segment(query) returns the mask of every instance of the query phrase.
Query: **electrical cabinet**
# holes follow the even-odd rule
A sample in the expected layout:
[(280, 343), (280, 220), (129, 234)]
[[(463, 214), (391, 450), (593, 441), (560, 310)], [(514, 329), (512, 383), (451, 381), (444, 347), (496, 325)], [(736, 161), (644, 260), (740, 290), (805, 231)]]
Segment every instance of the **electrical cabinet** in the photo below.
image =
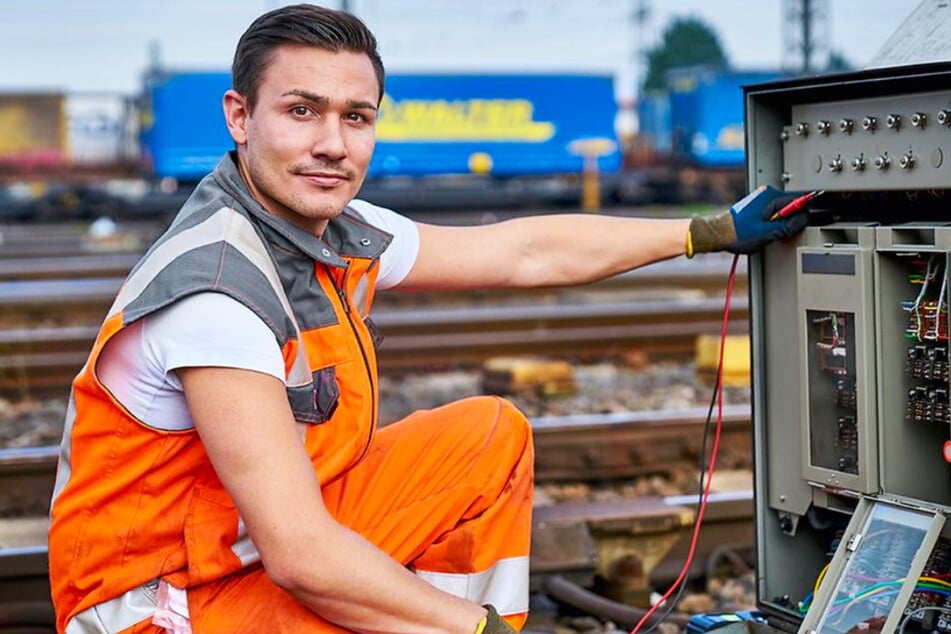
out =
[(951, 632), (951, 525), (944, 520), (951, 511), (951, 381), (949, 377), (949, 312), (951, 251), (951, 63), (938, 63), (772, 82), (745, 88), (749, 187), (767, 184), (792, 192), (824, 191), (815, 201), (807, 230), (750, 258), (750, 273), (758, 600), (775, 628), (789, 632), (841, 634), (860, 632)]

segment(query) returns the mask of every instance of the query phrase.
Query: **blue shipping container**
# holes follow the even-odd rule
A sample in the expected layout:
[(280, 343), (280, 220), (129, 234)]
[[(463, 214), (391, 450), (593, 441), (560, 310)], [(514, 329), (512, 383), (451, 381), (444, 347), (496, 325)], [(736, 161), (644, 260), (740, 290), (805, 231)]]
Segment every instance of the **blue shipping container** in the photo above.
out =
[(638, 101), (638, 134), (650, 148), (659, 153), (667, 154), (672, 151), (672, 137), (671, 102), (669, 94), (665, 92), (655, 91), (644, 94)]
[(150, 78), (147, 97), (150, 107), (143, 122), (141, 142), (144, 150), (151, 159), (155, 176), (159, 178), (171, 177), (183, 181), (196, 181), (212, 170), (223, 154), (234, 146), (224, 121), (221, 98), (231, 87), (230, 73), (211, 72), (166, 74)]
[[(486, 173), (503, 177), (581, 172), (585, 158), (580, 153), (598, 152), (598, 166), (602, 172), (617, 172), (622, 161), (615, 134), (616, 105), (612, 77), (597, 75), (389, 75), (377, 125), (377, 147), (369, 169), (370, 177)], [(167, 75), (151, 83), (151, 123), (142, 140), (153, 160), (156, 176), (196, 180), (212, 169), (221, 155), (234, 146), (222, 119), (221, 96), (231, 86), (229, 73), (180, 73)]]
[(720, 70), (704, 67), (672, 70), (668, 76), (671, 104), (672, 147), (675, 153), (688, 156), (700, 166), (734, 168), (743, 166), (745, 159), (744, 110), (742, 86), (769, 81), (780, 77), (782, 73), (770, 71), (742, 71)]
[(703, 166), (716, 167), (742, 167), (745, 161), (744, 108), (742, 86), (765, 82), (781, 77), (779, 72), (731, 72), (715, 76), (699, 90), (697, 108), (697, 123), (690, 140), (690, 152), (694, 159)]

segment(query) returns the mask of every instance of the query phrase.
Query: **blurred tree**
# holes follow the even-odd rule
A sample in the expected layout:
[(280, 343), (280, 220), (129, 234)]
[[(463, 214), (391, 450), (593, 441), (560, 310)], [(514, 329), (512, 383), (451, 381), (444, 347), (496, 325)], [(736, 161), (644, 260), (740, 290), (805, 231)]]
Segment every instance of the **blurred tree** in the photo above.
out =
[(829, 54), (825, 70), (827, 72), (843, 72), (852, 70), (854, 67), (852, 63), (840, 52), (832, 49)]
[(715, 67), (724, 67), (728, 65), (726, 56), (720, 44), (718, 36), (711, 26), (696, 18), (676, 18), (665, 30), (661, 42), (647, 52), (647, 73), (644, 83), (644, 90), (665, 89), (666, 85), (665, 75), (670, 69), (700, 65), (707, 65)]

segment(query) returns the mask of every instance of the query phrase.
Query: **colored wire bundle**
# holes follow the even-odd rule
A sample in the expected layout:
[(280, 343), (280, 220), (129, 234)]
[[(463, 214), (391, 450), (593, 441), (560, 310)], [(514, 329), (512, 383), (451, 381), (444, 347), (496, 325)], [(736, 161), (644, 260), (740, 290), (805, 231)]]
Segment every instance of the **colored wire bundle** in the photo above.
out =
[[(907, 579), (901, 578), (887, 580), (880, 580), (856, 592), (850, 596), (836, 600), (830, 606), (828, 615), (840, 614), (835, 623), (840, 623), (849, 609), (858, 603), (873, 597), (882, 598), (898, 594)], [(915, 587), (915, 593), (921, 593), (936, 594), (942, 596), (951, 597), (951, 582), (939, 577), (948, 575), (933, 576), (929, 575), (920, 577)], [(800, 614), (805, 614), (808, 610), (829, 567), (828, 563), (820, 572), (812, 590), (797, 606)], [(944, 610), (951, 614), (951, 610), (944, 608), (933, 608)], [(906, 621), (911, 618), (911, 613), (904, 617)]]
[(901, 308), (912, 315), (912, 323), (906, 332), (906, 337), (915, 339), (919, 341), (928, 340), (934, 341), (947, 339), (947, 318), (945, 324), (944, 333), (941, 329), (941, 315), (947, 312), (948, 303), (946, 299), (947, 289), (947, 275), (942, 275), (942, 282), (936, 299), (926, 301), (926, 296), (931, 285), (941, 269), (941, 265), (936, 260), (936, 255), (932, 254), (927, 261), (916, 260), (914, 264), (926, 266), (923, 274), (913, 274), (909, 276), (909, 281), (913, 284), (921, 284), (916, 300), (901, 302)]

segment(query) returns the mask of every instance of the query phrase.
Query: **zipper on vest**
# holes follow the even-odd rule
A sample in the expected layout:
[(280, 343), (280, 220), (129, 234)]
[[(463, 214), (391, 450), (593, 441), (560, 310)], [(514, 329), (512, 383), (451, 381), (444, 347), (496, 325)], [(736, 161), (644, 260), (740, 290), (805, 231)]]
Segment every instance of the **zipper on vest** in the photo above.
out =
[(353, 319), (348, 299), (345, 291), (347, 278), (350, 268), (344, 272), (342, 285), (338, 285), (333, 274), (327, 276), (336, 292), (341, 303), (348, 322), (358, 345), (363, 361), (370, 388), (371, 412), (371, 424), (365, 445), (360, 455), (353, 464), (357, 464), (366, 454), (370, 445), (376, 425), (377, 415), (376, 390), (374, 384), (374, 378), (371, 370), (368, 356), (362, 339)]

